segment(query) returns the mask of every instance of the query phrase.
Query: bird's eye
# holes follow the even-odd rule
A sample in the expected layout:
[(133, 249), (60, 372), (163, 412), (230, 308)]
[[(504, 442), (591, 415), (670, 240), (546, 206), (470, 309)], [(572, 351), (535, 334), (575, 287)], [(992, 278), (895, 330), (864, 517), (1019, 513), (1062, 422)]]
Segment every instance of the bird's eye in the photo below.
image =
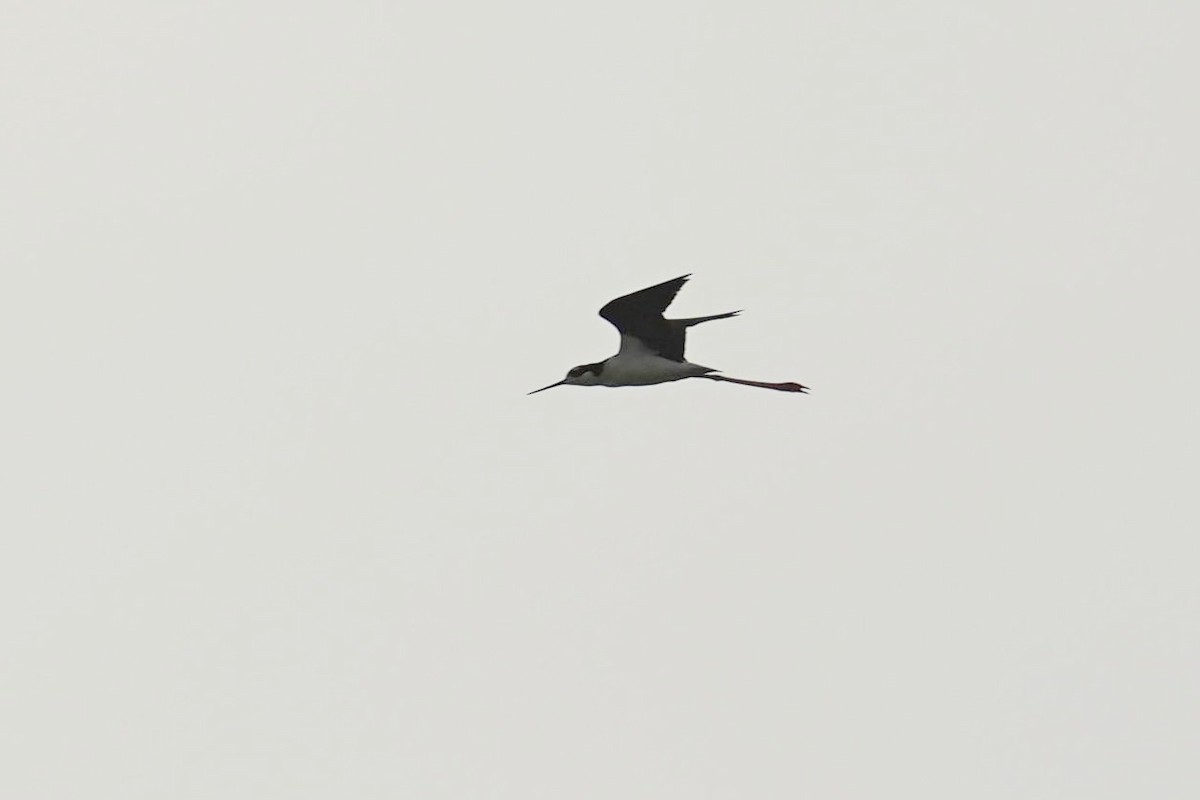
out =
[(585, 370), (581, 367), (577, 367), (571, 369), (568, 373), (568, 377), (574, 378), (582, 375)]

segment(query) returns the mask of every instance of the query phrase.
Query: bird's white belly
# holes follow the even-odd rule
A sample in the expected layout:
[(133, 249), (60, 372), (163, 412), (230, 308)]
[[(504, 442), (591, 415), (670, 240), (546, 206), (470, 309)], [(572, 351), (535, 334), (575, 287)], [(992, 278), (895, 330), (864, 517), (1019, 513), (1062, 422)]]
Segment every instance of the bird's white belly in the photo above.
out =
[(607, 361), (600, 377), (600, 384), (610, 386), (649, 385), (698, 376), (712, 371), (711, 369), (687, 362), (677, 362), (654, 355), (644, 355), (639, 357), (618, 356)]

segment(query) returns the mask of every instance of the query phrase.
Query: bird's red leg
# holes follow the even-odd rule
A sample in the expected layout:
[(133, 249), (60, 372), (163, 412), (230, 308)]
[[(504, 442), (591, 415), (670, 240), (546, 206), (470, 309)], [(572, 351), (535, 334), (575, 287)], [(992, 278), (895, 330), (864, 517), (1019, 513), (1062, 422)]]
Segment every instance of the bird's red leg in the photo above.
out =
[(707, 375), (700, 376), (708, 379), (781, 391), (792, 392), (807, 393), (808, 387), (792, 382), (774, 383), (753, 381), (729, 377), (722, 375), (707, 374)]

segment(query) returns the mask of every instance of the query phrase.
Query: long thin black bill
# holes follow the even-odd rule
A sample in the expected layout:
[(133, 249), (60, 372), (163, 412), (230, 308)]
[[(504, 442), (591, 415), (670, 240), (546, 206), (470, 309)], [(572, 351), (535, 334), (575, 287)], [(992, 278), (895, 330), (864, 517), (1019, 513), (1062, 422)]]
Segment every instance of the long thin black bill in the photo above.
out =
[(538, 393), (554, 387), (559, 386), (565, 384), (565, 380), (546, 386), (528, 393), (530, 395)]

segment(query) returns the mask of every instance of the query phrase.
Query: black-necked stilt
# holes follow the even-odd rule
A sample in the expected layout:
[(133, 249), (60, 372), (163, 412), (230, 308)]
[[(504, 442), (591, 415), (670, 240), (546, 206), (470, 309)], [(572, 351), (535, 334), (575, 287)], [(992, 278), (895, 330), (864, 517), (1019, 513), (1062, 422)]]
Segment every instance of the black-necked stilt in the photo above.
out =
[(689, 276), (685, 275), (613, 300), (600, 309), (599, 315), (614, 325), (620, 333), (620, 346), (618, 354), (600, 362), (573, 367), (563, 380), (529, 393), (534, 394), (560, 385), (605, 386), (611, 387), (654, 384), (696, 377), (788, 392), (806, 392), (808, 387), (793, 382), (775, 383), (745, 380), (713, 374), (716, 370), (686, 361), (684, 355), (686, 328), (700, 323), (736, 316), (740, 311), (686, 319), (664, 319), (663, 314)]

